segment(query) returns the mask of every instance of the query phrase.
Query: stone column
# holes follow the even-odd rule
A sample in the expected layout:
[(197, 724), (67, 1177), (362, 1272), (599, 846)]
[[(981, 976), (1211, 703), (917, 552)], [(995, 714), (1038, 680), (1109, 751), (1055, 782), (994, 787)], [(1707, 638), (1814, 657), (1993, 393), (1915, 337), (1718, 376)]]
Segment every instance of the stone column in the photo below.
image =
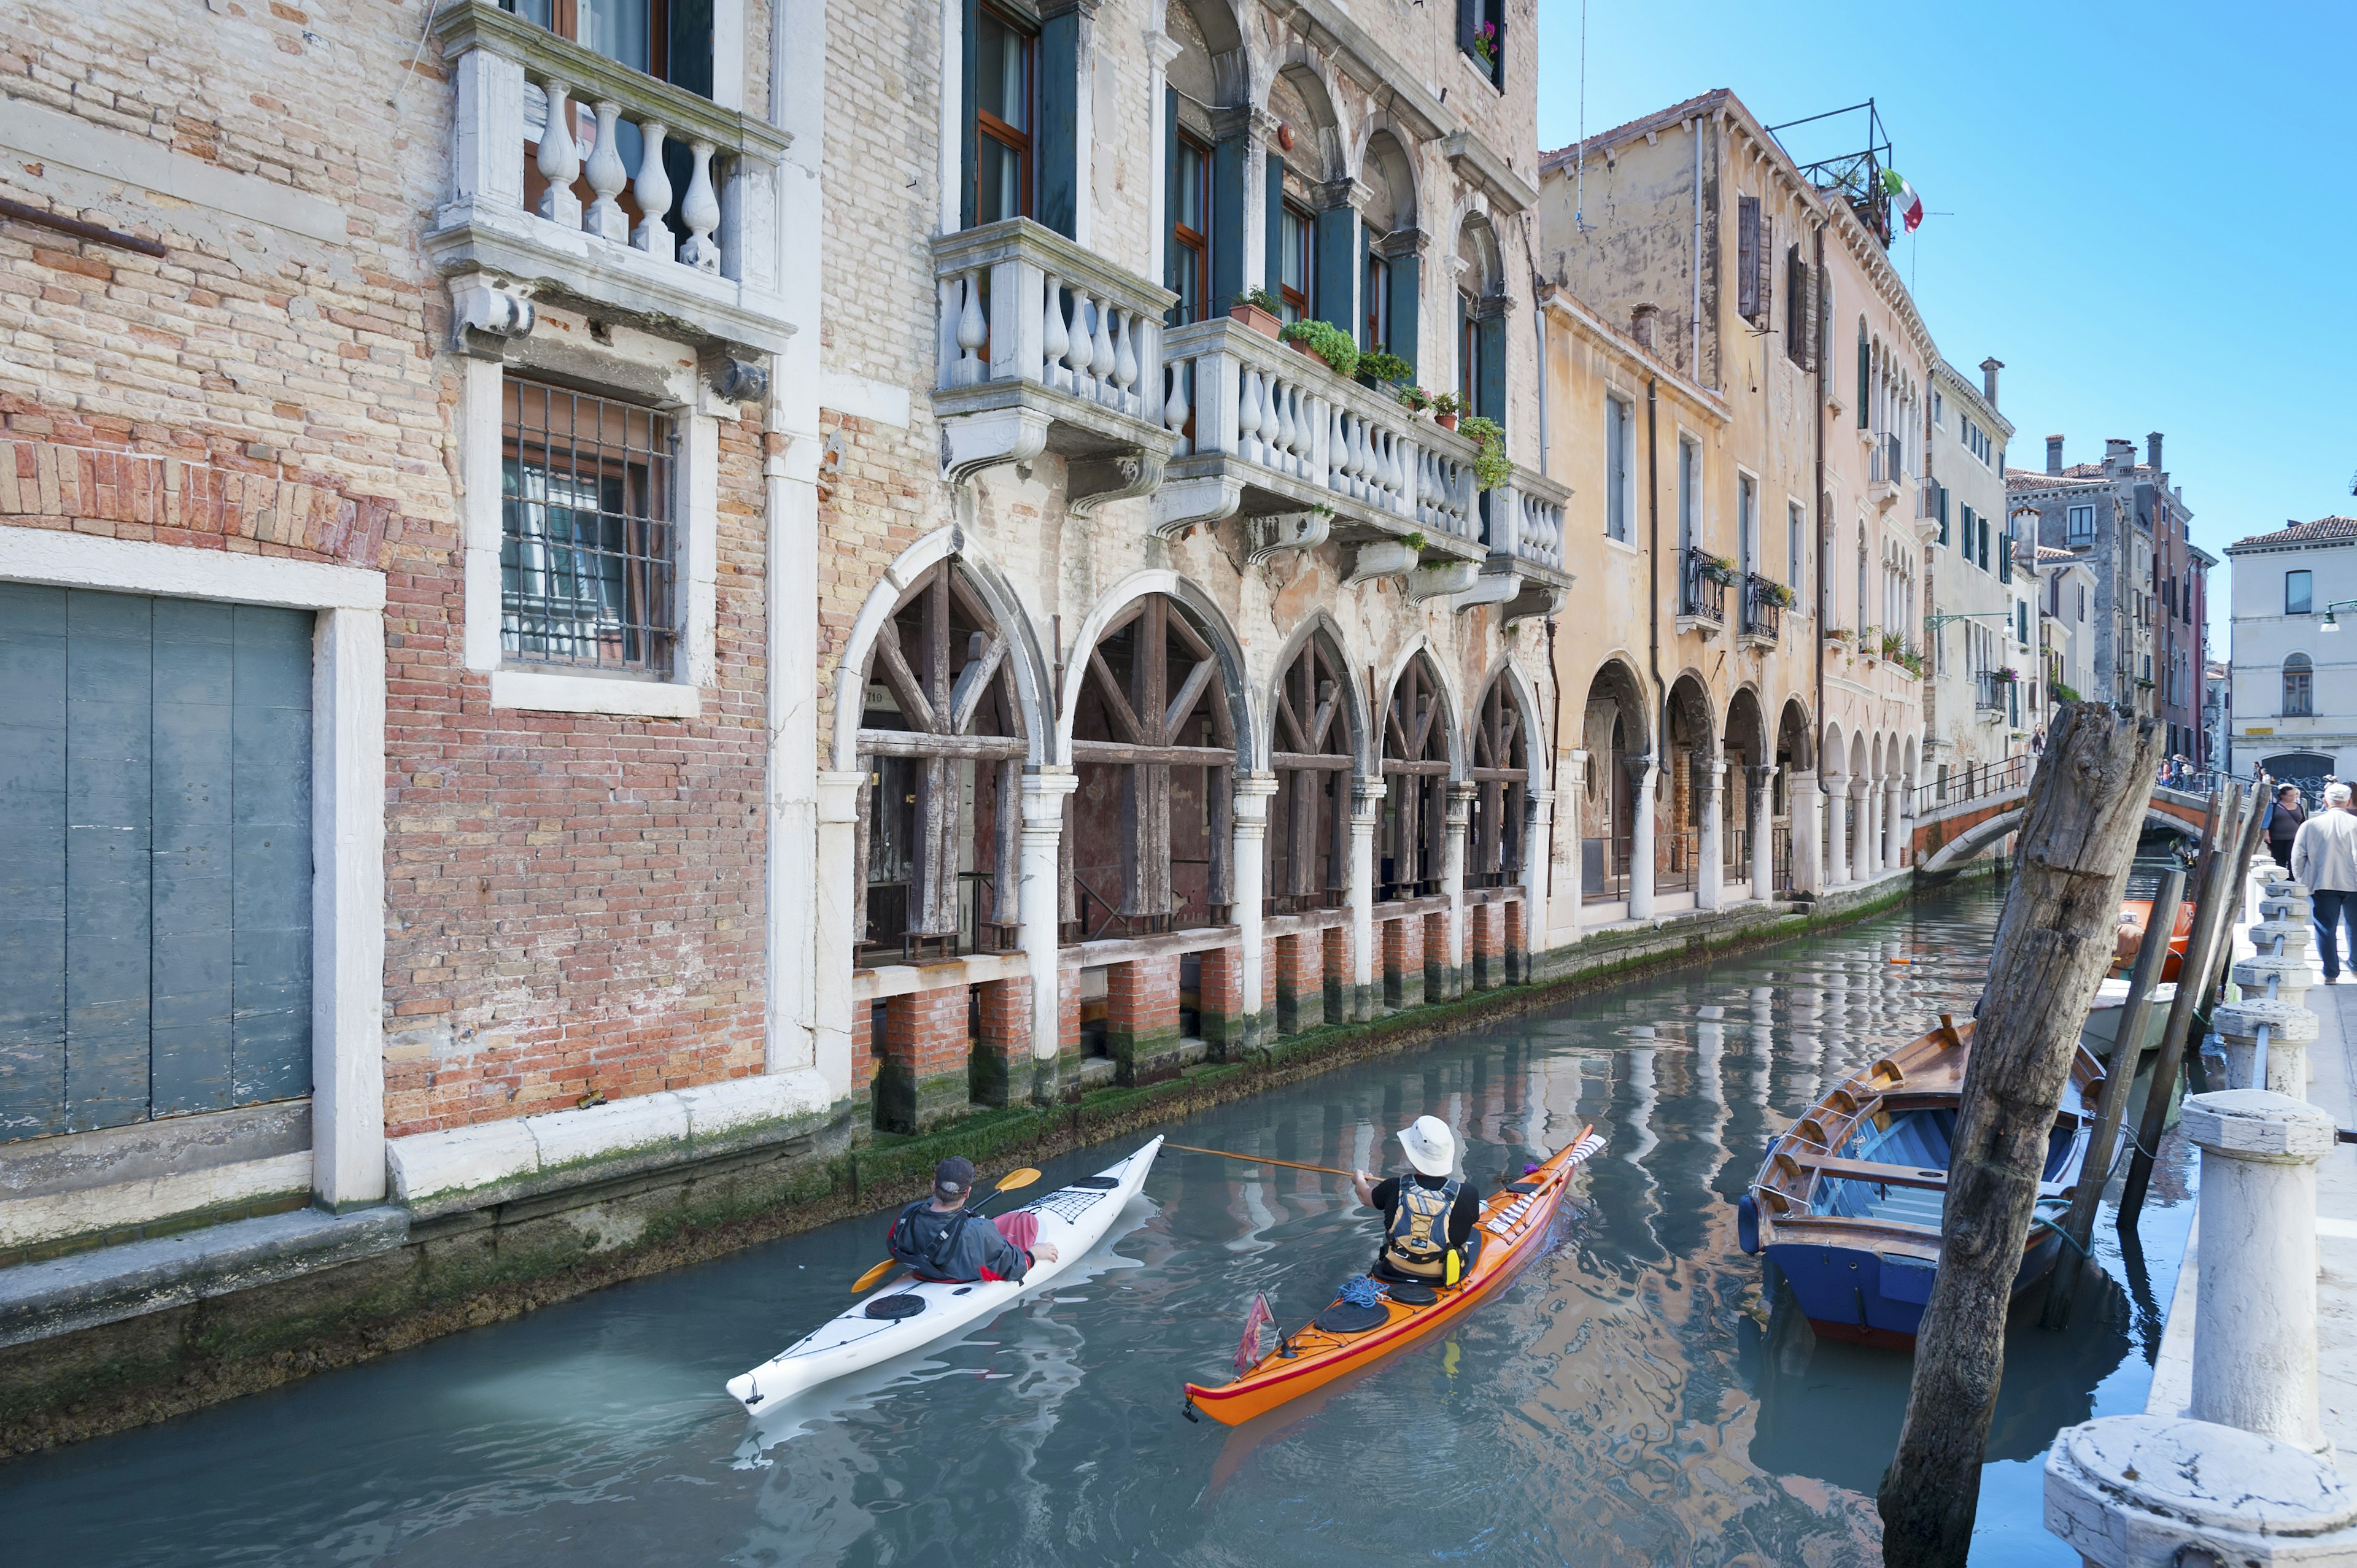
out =
[[(1059, 932), (1061, 901), (1060, 835), (1066, 800), (1077, 789), (1077, 775), (1068, 768), (1026, 770), (1020, 778), (1022, 820), (1019, 848), (1017, 905), (1021, 947), (1028, 961), (1030, 982), (1032, 1076), (1028, 1096), (1037, 1103), (1053, 1103), (1060, 1092), (1061, 1010)], [(1010, 1101), (1022, 1092), (1017, 1085), (1009, 1084)]]
[(817, 1067), (837, 1100), (852, 1091), (853, 954), (858, 933), (853, 929), (854, 877), (861, 874), (856, 839), (857, 790), (865, 776), (858, 770), (822, 770), (816, 775), (817, 866), (818, 915), (813, 932), (813, 1033)]
[[(1750, 766), (1747, 770), (1752, 792), (1750, 861), (1751, 896), (1755, 901), (1768, 901), (1775, 897), (1773, 886), (1772, 804), (1775, 764)], [(1798, 859), (1797, 842), (1793, 856)]]
[(1824, 862), (1824, 799), (1816, 772), (1801, 768), (1791, 773), (1787, 788), (1792, 839), (1791, 857), (1795, 891), (1817, 896), (1828, 886)]
[(1353, 993), (1349, 1004), (1351, 1017), (1362, 1021), (1375, 1017), (1381, 997), (1372, 911), (1375, 901), (1375, 842), (1386, 790), (1382, 777), (1354, 777), (1351, 786), (1350, 865), (1347, 895), (1351, 919)]
[(2319, 1402), (2316, 1208), (2317, 1165), (2335, 1145), (2335, 1122), (2325, 1110), (2285, 1095), (2248, 1088), (2192, 1096), (2183, 1103), (2184, 1134), (2202, 1150), (2192, 1393), (2187, 1417), (2243, 1429), (2317, 1453), (2325, 1449)]
[(1827, 811), (1825, 830), (1825, 865), (1826, 886), (1833, 887), (1846, 884), (1850, 879), (1848, 865), (1848, 821), (1850, 779), (1845, 775), (1833, 774), (1824, 777), (1824, 800)]
[(1722, 784), (1726, 764), (1721, 757), (1696, 753), (1694, 768), (1702, 794), (1698, 840), (1699, 863), (1695, 881), (1695, 905), (1698, 909), (1718, 909), (1724, 901), (1723, 835), (1724, 832)]
[(1875, 794), (1872, 779), (1861, 775), (1851, 781), (1851, 790), (1854, 798), (1850, 810), (1851, 839), (1850, 856), (1853, 879), (1861, 882), (1871, 880), (1878, 873), (1874, 849), (1873, 804)]
[[(2306, 959), (2288, 960), (2267, 956), (2238, 961), (2232, 970), (2236, 985), (2244, 988), (2245, 1000), (2217, 1008), (2212, 1018), (2223, 1044), (2229, 1090), (2261, 1089), (2303, 1100), (2308, 1089), (2307, 1047), (2319, 1036), (2319, 1019), (2298, 1000), (2307, 986), (2282, 987), (2273, 1000), (2265, 996), (2266, 982), (2295, 968), (2303, 981), (2309, 972)], [(2265, 1083), (2259, 1082), (2260, 1031), (2266, 1030)]]
[(2207, 1422), (2136, 1414), (2097, 1419), (2060, 1433), (2045, 1462), (2045, 1526), (2089, 1564), (2105, 1568), (2167, 1568), (2201, 1563), (2341, 1563), (2357, 1561), (2357, 1497), (2327, 1460), (2286, 1443)]
[[(1576, 941), (1584, 909), (1584, 806), (1590, 754), (1582, 748), (1565, 754), (1561, 765), (1558, 822), (1564, 841), (1566, 871), (1549, 901), (1564, 908)], [(1543, 935), (1533, 940), (1542, 947), (1551, 939)]]
[(1888, 782), (1884, 814), (1885, 843), (1883, 861), (1885, 870), (1896, 870), (1903, 867), (1909, 860), (1908, 832), (1903, 810), (1909, 802), (1909, 794), (1903, 779), (1894, 775)]
[(1534, 789), (1529, 790), (1523, 872), (1523, 908), (1522, 929), (1524, 954), (1518, 959), (1509, 951), (1509, 973), (1515, 980), (1526, 982), (1532, 977), (1537, 958), (1548, 946), (1552, 822), (1555, 793), (1553, 789)]
[(1478, 785), (1452, 781), (1447, 788), (1443, 874), (1444, 896), (1448, 901), (1447, 952), (1443, 961), (1445, 992), (1452, 997), (1462, 993), (1468, 961), (1468, 925), (1464, 889), (1466, 850), (1470, 804), (1478, 792)]
[(1265, 861), (1268, 806), (1278, 787), (1274, 772), (1239, 774), (1234, 793), (1233, 851), (1233, 918), (1239, 932), (1243, 1047), (1258, 1047), (1266, 1035), (1273, 989), (1268, 983), (1263, 925), (1265, 873)]
[(1628, 913), (1631, 918), (1651, 918), (1654, 912), (1654, 838), (1656, 760), (1651, 756), (1627, 757), (1623, 760), (1632, 780), (1632, 827), (1628, 893)]

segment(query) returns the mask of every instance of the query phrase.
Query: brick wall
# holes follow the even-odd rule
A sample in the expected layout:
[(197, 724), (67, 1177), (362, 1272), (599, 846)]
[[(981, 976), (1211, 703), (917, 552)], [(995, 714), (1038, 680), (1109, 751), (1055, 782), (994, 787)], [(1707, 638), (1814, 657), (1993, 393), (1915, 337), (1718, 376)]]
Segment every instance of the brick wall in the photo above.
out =
[(1204, 951), (1199, 955), (1198, 1009), (1201, 1034), (1212, 1059), (1224, 1059), (1243, 1050), (1248, 1043), (1243, 1012), (1241, 947), (1232, 945)]
[(1329, 926), (1320, 934), (1322, 981), (1326, 1022), (1347, 1022), (1352, 1015), (1352, 934), (1349, 926)]
[(1003, 1105), (1028, 1101), (1032, 1087), (1033, 991), (1028, 976), (985, 983), (974, 988), (978, 994), (978, 1027), (974, 1041), (971, 1078), (973, 1101), (978, 1104)]
[(875, 1093), (877, 1124), (888, 1131), (915, 1133), (966, 1112), (970, 1090), (969, 1054), (972, 1049), (970, 986), (955, 985), (892, 996), (886, 1003), (886, 1030), (877, 1067)]
[(1116, 1063), (1116, 1080), (1125, 1083), (1145, 1082), (1177, 1073), (1175, 1047), (1179, 1038), (1179, 956), (1171, 954), (1107, 967), (1107, 1050)]
[(1385, 920), (1381, 924), (1383, 1004), (1392, 1010), (1421, 1004), (1425, 993), (1425, 921), (1421, 917), (1408, 916)]
[(1325, 1019), (1325, 960), (1321, 934), (1316, 931), (1279, 936), (1273, 944), (1272, 964), (1277, 1027), (1280, 1033), (1290, 1034), (1319, 1026)]
[(1458, 994), (1462, 978), (1452, 960), (1448, 915), (1445, 912), (1433, 912), (1423, 917), (1423, 946), (1426, 1000), (1437, 1002)]

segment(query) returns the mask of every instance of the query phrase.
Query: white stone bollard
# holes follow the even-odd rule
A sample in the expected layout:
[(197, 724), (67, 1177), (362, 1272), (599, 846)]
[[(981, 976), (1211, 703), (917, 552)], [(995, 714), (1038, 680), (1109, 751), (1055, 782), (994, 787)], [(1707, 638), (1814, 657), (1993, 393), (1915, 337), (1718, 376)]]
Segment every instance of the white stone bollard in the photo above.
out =
[(2313, 950), (2314, 931), (2307, 919), (2271, 918), (2255, 923), (2247, 929), (2247, 935), (2256, 952), (2263, 955), (2275, 953), (2276, 940), (2281, 940), (2281, 955), (2306, 958)]
[[(2212, 1024), (2223, 1042), (2229, 1090), (2264, 1088), (2295, 1099), (2304, 1099), (2308, 1085), (2306, 1047), (2319, 1036), (2319, 1016), (2299, 1003), (2298, 996), (2279, 994), (2276, 999), (2247, 995), (2243, 1002), (2220, 1006), (2212, 1015)], [(2268, 1033), (2265, 1085), (2256, 1082), (2257, 1033), (2264, 1026)]]
[(2045, 1527), (2094, 1568), (2190, 1568), (2199, 1563), (2347, 1568), (2357, 1563), (2357, 1497), (2330, 1465), (2315, 1455), (2256, 1434), (2204, 1422), (2136, 1414), (2093, 1420), (2059, 1434), (2045, 1467)]
[(2319, 1405), (2316, 1207), (2317, 1164), (2335, 1144), (2335, 1124), (2328, 1112), (2301, 1100), (2253, 1088), (2189, 1096), (2181, 1112), (2182, 1132), (2202, 1151), (2199, 1208), (2200, 1237), (2190, 1401), (2186, 1416), (2236, 1427), (2320, 1453), (2326, 1448)]

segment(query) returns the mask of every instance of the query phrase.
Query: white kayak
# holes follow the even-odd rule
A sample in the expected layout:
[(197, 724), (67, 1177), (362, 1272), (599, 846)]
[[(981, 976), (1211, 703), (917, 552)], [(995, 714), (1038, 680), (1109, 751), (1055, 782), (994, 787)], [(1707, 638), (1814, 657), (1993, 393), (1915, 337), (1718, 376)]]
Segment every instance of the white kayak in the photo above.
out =
[(1037, 1262), (1021, 1282), (997, 1281), (966, 1283), (915, 1281), (904, 1273), (760, 1366), (728, 1381), (726, 1388), (749, 1411), (922, 1347), (985, 1318), (1064, 1273), (1099, 1242), (1141, 1187), (1164, 1140), (1157, 1136), (1115, 1165), (1024, 1205), (1038, 1219), (1038, 1240), (1057, 1248), (1057, 1261)]

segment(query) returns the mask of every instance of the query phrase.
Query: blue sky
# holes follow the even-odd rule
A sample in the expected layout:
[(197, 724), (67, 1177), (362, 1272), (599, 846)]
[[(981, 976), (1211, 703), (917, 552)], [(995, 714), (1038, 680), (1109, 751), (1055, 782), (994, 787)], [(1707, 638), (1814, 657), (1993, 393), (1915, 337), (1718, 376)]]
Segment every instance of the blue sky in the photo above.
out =
[[(2000, 405), (2018, 428), (2007, 457), (2014, 467), (2042, 467), (2045, 435), (2062, 432), (2071, 463), (2100, 457), (2104, 438), (2165, 432), (2167, 463), (2195, 514), (2194, 542), (2209, 551), (2292, 520), (2357, 512), (2351, 283), (2357, 278), (2357, 189), (2344, 115), (2357, 42), (2357, 5), (2010, 5), (1592, 3), (1587, 6), (1586, 125), (1592, 133), (1711, 88), (1730, 87), (1766, 125), (1875, 98), (1899, 167), (1922, 194), (1931, 217), (1893, 252), (1945, 357), (1968, 369), (1991, 353), (2005, 362)], [(1579, 134), (1579, 0), (1541, 0), (1540, 146), (1568, 145)], [(2225, 594), (2213, 583), (2211, 656), (2224, 658)]]

